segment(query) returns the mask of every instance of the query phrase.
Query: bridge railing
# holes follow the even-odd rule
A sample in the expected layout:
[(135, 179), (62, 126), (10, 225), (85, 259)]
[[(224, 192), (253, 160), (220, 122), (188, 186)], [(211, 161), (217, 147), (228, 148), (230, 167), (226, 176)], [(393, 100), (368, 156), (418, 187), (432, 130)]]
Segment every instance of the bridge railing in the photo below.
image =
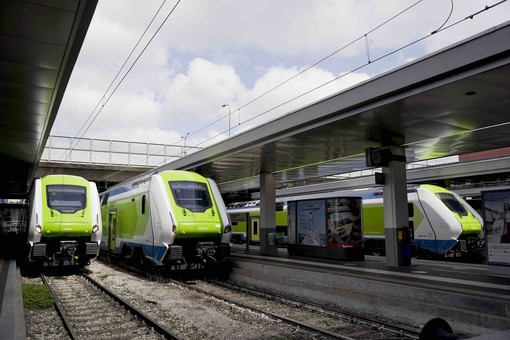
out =
[[(64, 136), (50, 135), (41, 158), (42, 161), (69, 163), (95, 164), (102, 165), (118, 165), (134, 167), (158, 167), (180, 158), (201, 149), (200, 147), (182, 145), (124, 141), (103, 139), (83, 138)], [(406, 168), (411, 169), (420, 168), (443, 164), (458, 162), (458, 155), (430, 160), (408, 163)], [(367, 169), (369, 170), (358, 171), (347, 174), (342, 174), (338, 176), (358, 177), (381, 170), (379, 169)]]
[(71, 137), (54, 135), (50, 135), (40, 161), (68, 163), (76, 163), (106, 165), (120, 165), (134, 167), (158, 167), (182, 157), (199, 149), (196, 147), (180, 145), (137, 142), (101, 139)]

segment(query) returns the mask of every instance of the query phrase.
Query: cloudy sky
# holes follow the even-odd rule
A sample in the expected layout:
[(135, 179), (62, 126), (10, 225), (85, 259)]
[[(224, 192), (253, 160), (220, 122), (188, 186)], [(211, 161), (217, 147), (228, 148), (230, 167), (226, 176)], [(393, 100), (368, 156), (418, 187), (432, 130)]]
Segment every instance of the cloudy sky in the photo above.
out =
[[(485, 10), (486, 6), (498, 4), (501, 0), (376, 0), (166, 0), (101, 0), (98, 4), (51, 133), (55, 135), (161, 143), (181, 145), (187, 135), (186, 145), (204, 147), (227, 138), (236, 134), (385, 72), (500, 24), (510, 18), (510, 1)], [(471, 19), (463, 19), (481, 11)]]

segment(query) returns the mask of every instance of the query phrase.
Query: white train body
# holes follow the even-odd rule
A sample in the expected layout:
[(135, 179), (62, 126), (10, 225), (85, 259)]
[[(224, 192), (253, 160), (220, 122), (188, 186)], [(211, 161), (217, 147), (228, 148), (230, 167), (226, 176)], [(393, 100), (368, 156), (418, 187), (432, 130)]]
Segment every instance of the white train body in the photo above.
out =
[(137, 265), (143, 265), (144, 260), (158, 266), (167, 265), (190, 265), (205, 261), (218, 262), (226, 258), (230, 253), (231, 224), (227, 211), (215, 182), (192, 172), (172, 170), (154, 174), (138, 180), (122, 184), (102, 193), (101, 198), (103, 223), (107, 227), (103, 233), (102, 249), (129, 259)]

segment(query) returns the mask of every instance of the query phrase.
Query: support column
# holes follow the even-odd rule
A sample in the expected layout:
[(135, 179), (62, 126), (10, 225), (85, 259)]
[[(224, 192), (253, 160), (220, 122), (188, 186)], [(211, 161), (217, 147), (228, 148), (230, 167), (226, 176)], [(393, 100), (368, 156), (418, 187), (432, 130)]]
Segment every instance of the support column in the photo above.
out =
[(408, 227), (409, 223), (408, 210), (406, 168), (405, 155), (405, 151), (404, 147), (390, 146), (391, 159), (388, 166), (382, 168), (384, 174), (385, 182), (383, 189), (384, 199), (384, 214), (385, 236), (386, 265), (396, 267), (406, 265), (410, 265), (410, 257), (405, 256), (405, 244), (398, 241), (398, 231)]
[(245, 217), (244, 217), (246, 225), (246, 245), (245, 250), (248, 252), (250, 248), (250, 245), (252, 232), (251, 219), (250, 221), (249, 213), (244, 213)]
[(277, 245), (275, 241), (276, 225), (276, 207), (275, 198), (276, 194), (275, 189), (275, 181), (274, 174), (266, 172), (260, 174), (260, 249), (260, 253), (266, 255), (273, 255), (278, 253)]

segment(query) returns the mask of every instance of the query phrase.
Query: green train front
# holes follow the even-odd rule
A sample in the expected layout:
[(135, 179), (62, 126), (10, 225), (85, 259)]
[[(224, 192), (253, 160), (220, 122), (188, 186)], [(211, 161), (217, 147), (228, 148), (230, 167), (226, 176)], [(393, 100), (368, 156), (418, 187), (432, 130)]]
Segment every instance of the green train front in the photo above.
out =
[(198, 264), (222, 262), (230, 253), (231, 224), (219, 191), (213, 180), (205, 178), (198, 174), (187, 171), (167, 170), (136, 181), (123, 184), (101, 194), (103, 223), (108, 226), (103, 235), (103, 249), (117, 254), (137, 265), (142, 265), (148, 261), (155, 265), (167, 265), (178, 269), (182, 266), (189, 267)]
[(30, 217), (28, 234), (29, 260), (49, 264), (75, 264), (84, 265), (88, 263), (91, 258), (98, 256), (101, 239), (101, 225), (99, 197), (95, 183), (88, 181), (82, 177), (66, 175), (50, 175), (39, 179), (35, 180), (31, 189), (29, 200)]

